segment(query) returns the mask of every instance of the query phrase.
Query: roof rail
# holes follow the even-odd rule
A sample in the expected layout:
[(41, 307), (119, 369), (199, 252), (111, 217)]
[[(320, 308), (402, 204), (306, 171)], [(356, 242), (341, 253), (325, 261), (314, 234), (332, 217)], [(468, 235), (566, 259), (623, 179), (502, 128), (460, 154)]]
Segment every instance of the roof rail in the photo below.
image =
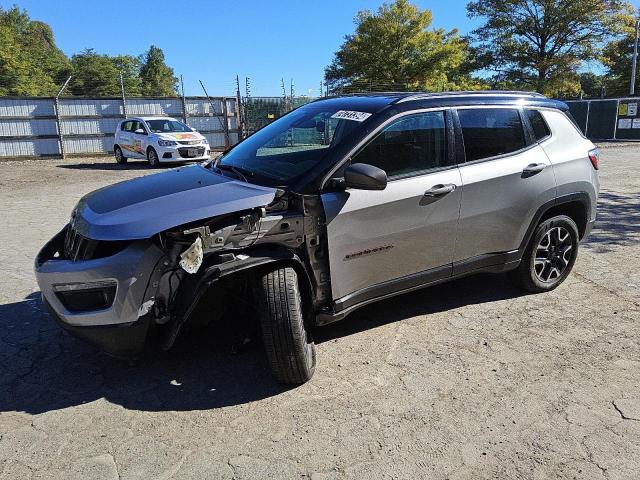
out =
[(418, 93), (400, 98), (394, 103), (399, 103), (416, 100), (430, 98), (428, 99), (458, 96), (525, 96), (539, 98), (546, 98), (545, 96), (537, 92), (515, 91), (485, 90), (487, 91), (457, 91), (453, 92), (423, 93)]

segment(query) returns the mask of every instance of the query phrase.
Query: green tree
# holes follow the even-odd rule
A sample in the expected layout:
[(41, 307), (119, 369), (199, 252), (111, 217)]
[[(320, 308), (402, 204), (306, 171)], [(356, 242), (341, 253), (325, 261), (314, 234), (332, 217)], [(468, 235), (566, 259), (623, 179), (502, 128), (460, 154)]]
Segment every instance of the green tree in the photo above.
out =
[(93, 49), (89, 48), (72, 56), (73, 73), (73, 77), (68, 90), (74, 95), (95, 96), (119, 96), (121, 93), (119, 71), (112, 59), (106, 55), (97, 54)]
[(577, 93), (581, 90), (578, 70), (583, 62), (597, 59), (603, 43), (618, 31), (620, 17), (628, 12), (630, 7), (626, 0), (474, 0), (467, 5), (469, 17), (484, 19), (484, 24), (473, 32), (478, 49), (485, 62), (485, 67), (495, 73), (493, 81), (551, 95), (561, 93)]
[[(621, 22), (622, 30), (619, 37), (610, 41), (604, 49), (601, 61), (607, 68), (607, 73), (605, 83), (608, 94), (620, 96), (629, 94), (632, 63), (632, 59), (635, 30), (635, 20), (634, 15), (625, 15)], [(635, 92), (640, 94), (640, 71), (636, 77)]]
[(52, 30), (46, 23), (31, 20), (27, 13), (15, 6), (5, 11), (0, 6), (0, 95), (30, 95), (39, 96), (55, 94), (70, 73), (71, 67), (69, 60), (56, 46)]
[(163, 51), (158, 47), (152, 45), (146, 53), (142, 57), (142, 65), (140, 71), (142, 94), (146, 96), (177, 96), (177, 79), (172, 68), (166, 65)]
[(421, 10), (406, 0), (397, 0), (390, 5), (385, 3), (374, 13), (368, 10), (359, 12), (355, 18), (356, 32), (346, 36), (344, 42), (336, 53), (332, 62), (325, 70), (325, 79), (330, 89), (353, 89), (390, 90), (421, 89), (435, 91), (446, 89), (479, 88), (482, 82), (471, 78), (465, 66), (470, 59), (467, 42), (455, 30), (431, 29), (432, 13), (428, 10)]
[(581, 92), (588, 97), (599, 97), (602, 92), (602, 88), (604, 84), (604, 78), (602, 75), (598, 75), (592, 72), (584, 72), (580, 74), (580, 82)]

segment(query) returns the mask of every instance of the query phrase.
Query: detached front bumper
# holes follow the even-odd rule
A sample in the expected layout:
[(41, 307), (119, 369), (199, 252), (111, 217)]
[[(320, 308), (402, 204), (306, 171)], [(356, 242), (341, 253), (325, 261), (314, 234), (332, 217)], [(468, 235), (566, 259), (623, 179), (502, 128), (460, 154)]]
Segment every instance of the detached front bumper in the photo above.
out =
[(153, 276), (164, 254), (157, 246), (147, 240), (135, 241), (116, 253), (107, 257), (73, 261), (64, 258), (63, 251), (66, 228), (45, 245), (36, 257), (35, 274), (45, 304), (54, 318), (64, 329), (115, 356), (127, 356), (141, 351), (144, 345), (149, 324), (149, 311), (154, 301)]

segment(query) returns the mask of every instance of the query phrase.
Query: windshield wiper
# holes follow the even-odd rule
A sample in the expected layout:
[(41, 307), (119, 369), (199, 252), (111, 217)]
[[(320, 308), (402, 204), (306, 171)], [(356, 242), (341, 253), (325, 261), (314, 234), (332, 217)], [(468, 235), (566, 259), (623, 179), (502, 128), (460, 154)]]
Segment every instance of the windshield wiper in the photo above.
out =
[(253, 173), (249, 171), (240, 169), (240, 168), (230, 165), (217, 163), (213, 166), (219, 170), (225, 170), (230, 171), (236, 175), (239, 179), (249, 184), (249, 182), (246, 175), (253, 176)]

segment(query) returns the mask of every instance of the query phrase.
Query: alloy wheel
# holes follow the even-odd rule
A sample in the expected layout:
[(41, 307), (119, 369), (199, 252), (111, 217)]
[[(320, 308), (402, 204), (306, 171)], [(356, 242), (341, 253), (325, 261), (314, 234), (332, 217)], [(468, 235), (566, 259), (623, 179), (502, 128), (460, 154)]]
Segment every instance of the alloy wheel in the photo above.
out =
[(546, 283), (553, 283), (559, 279), (568, 267), (574, 250), (573, 240), (568, 230), (563, 227), (552, 227), (543, 235), (536, 248), (534, 262), (533, 266), (535, 274), (540, 281)]

